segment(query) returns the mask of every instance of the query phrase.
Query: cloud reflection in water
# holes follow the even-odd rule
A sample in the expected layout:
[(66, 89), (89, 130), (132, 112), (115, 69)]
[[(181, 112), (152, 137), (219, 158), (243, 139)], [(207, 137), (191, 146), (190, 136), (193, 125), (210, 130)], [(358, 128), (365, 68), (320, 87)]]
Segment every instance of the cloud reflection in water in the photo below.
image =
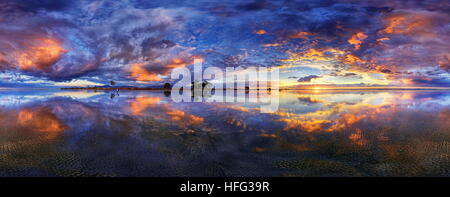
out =
[(121, 92), (120, 96), (112, 97), (106, 92), (51, 92), (30, 93), (25, 91), (11, 92), (2, 92), (0, 110), (1, 135), (0, 146), (0, 175), (7, 176), (297, 176), (448, 176), (449, 167), (450, 137), (450, 93), (441, 91), (312, 91), (280, 92), (280, 111), (270, 114), (261, 114), (257, 105), (250, 103), (174, 103), (161, 92)]

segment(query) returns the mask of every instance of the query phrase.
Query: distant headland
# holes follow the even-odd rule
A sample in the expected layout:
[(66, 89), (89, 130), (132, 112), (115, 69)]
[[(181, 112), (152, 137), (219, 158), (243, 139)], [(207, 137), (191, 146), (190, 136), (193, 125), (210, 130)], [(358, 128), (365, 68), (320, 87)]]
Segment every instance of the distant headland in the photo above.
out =
[(115, 86), (115, 82), (111, 82), (111, 85), (98, 86), (88, 87), (65, 87), (60, 89), (65, 90), (169, 90), (171, 89), (171, 85), (170, 83), (166, 83), (162, 86), (156, 86), (144, 87), (124, 86)]
[(156, 87), (68, 87), (64, 88), (61, 88), (61, 90), (170, 90), (170, 88)]

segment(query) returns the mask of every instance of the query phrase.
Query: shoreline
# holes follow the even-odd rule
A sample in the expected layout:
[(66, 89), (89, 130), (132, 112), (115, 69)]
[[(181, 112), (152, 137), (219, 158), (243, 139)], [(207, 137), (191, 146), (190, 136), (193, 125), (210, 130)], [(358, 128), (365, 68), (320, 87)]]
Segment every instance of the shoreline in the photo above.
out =
[[(268, 91), (274, 90), (285, 91), (345, 91), (427, 91), (425, 90), (432, 91), (450, 91), (450, 87), (434, 87), (412, 88), (399, 87), (397, 88), (385, 88), (380, 87), (376, 88), (286, 88), (272, 89)], [(69, 88), (0, 88), (0, 91), (9, 91), (30, 90), (28, 91), (37, 90), (37, 91), (44, 90), (80, 90), (103, 91), (114, 91), (118, 90), (133, 91), (141, 91), (145, 90), (150, 91), (172, 91), (171, 89), (161, 88), (141, 88), (137, 87), (117, 88), (108, 88), (88, 87), (90, 88), (84, 87), (71, 87)], [(260, 89), (233, 89), (236, 90), (241, 90), (245, 91), (254, 90), (260, 91)], [(218, 90), (231, 90), (224, 88), (222, 89), (215, 89)]]
[(77, 87), (75, 88), (58, 88), (61, 90), (164, 90), (169, 91), (172, 89), (160, 88), (141, 88), (135, 87), (131, 88), (94, 88), (96, 87), (91, 88)]
[[(268, 89), (268, 91), (274, 90), (285, 91), (305, 90), (310, 91), (322, 91), (337, 90), (341, 91), (344, 90), (353, 91), (351, 90), (360, 91), (381, 90), (450, 90), (450, 87), (443, 87), (411, 88), (400, 87), (398, 88), (385, 88), (380, 87), (376, 88), (286, 88), (272, 89)], [(136, 87), (132, 88), (94, 88), (96, 87), (91, 88), (77, 87), (75, 88), (58, 88), (61, 90), (153, 90), (172, 91), (171, 89), (161, 88), (140, 88)], [(236, 88), (232, 90), (255, 90), (259, 91), (264, 89), (238, 89)], [(233, 89), (222, 88), (220, 89), (215, 89), (218, 90), (231, 90)]]

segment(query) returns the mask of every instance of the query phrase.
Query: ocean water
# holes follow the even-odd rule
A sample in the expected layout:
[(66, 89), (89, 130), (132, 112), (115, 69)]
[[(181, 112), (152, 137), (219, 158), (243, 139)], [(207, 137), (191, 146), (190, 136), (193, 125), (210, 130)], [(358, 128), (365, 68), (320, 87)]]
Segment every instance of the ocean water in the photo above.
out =
[(279, 110), (272, 113), (261, 113), (259, 104), (247, 102), (236, 103), (206, 102), (175, 103), (171, 98), (170, 93), (157, 91), (122, 91), (118, 93), (105, 91), (15, 90), (0, 90), (0, 176), (148, 176), (152, 177), (207, 176), (374, 176), (450, 176), (450, 91), (426, 90), (383, 90), (363, 91), (359, 90), (337, 91), (316, 90), (306, 91), (279, 91)]

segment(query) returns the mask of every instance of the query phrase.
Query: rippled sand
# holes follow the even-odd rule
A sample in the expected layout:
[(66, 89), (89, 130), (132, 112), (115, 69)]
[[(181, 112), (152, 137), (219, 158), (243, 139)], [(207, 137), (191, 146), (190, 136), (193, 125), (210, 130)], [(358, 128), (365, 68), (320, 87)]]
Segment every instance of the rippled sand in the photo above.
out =
[(174, 103), (168, 94), (162, 92), (140, 91), (123, 92), (113, 96), (107, 92), (27, 91), (1, 91), (0, 99), (0, 176), (450, 176), (450, 91), (286, 91), (280, 93), (280, 107), (276, 113), (260, 113), (259, 106), (253, 103)]

